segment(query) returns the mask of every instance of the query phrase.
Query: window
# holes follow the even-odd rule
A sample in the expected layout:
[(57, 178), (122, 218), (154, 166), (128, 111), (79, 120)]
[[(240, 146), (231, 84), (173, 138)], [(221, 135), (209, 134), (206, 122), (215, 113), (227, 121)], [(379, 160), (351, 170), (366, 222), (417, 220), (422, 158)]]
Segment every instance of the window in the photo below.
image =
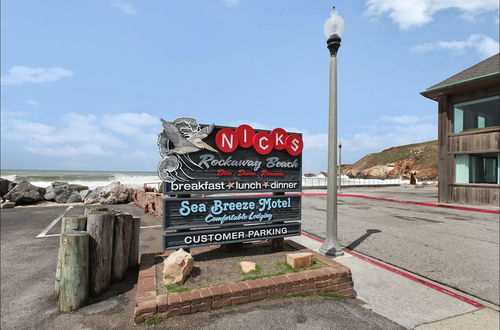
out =
[(465, 131), (496, 126), (500, 126), (500, 96), (495, 96), (493, 97), (485, 98), (472, 101), (455, 104), (453, 108), (453, 133), (459, 133)]
[(455, 157), (456, 175), (456, 183), (479, 183), (500, 184), (500, 153), (490, 153), (488, 154), (476, 154), (456, 155)]

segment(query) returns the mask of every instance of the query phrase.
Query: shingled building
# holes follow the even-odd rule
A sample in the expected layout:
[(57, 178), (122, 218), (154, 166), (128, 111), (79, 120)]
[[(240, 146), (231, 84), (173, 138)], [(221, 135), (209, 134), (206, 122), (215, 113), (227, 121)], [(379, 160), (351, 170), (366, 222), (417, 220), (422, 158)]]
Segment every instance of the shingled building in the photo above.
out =
[(500, 185), (500, 53), (489, 58), (425, 90), (422, 95), (438, 102), (438, 131), (439, 201), (449, 203), (484, 204), (499, 205)]

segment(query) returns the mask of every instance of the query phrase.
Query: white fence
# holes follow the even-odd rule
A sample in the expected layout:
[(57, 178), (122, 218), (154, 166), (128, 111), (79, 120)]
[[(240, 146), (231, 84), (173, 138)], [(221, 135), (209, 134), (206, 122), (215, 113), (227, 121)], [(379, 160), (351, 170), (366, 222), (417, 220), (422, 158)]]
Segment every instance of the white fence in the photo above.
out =
[[(409, 180), (395, 179), (368, 179), (354, 178), (350, 178), (346, 176), (342, 176), (341, 178), (337, 177), (337, 181), (341, 186), (364, 185), (386, 185), (405, 184), (409, 183)], [(302, 177), (302, 187), (327, 187), (327, 177)]]

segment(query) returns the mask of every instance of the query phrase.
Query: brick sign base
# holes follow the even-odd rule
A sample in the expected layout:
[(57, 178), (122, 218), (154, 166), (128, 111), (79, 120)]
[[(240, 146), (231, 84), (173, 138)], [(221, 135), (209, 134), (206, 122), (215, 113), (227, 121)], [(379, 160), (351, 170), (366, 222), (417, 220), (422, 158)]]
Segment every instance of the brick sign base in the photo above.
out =
[[(166, 257), (171, 252), (164, 252), (145, 254), (141, 255), (141, 259), (135, 298), (134, 321), (137, 324), (156, 317), (166, 318), (174, 316), (218, 309), (226, 306), (242, 304), (289, 293), (303, 292), (314, 294), (325, 292), (335, 292), (347, 297), (355, 297), (352, 276), (350, 269), (326, 257), (306, 248), (292, 241), (285, 242), (301, 252), (312, 252), (314, 257), (324, 262), (327, 266), (317, 270), (311, 270), (254, 280), (231, 283), (224, 285), (176, 293), (157, 295), (155, 257)], [(193, 256), (217, 248), (218, 246), (199, 247), (191, 250)]]

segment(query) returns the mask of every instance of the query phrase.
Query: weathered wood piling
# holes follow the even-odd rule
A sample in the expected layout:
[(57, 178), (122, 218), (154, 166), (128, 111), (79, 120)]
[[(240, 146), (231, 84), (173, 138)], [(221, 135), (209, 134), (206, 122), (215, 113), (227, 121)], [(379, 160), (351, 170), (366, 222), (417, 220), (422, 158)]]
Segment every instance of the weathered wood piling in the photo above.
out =
[(72, 231), (61, 234), (61, 264), (60, 281), (59, 304), (59, 309), (64, 312), (69, 312), (74, 310), (85, 304), (88, 298), (89, 286), (89, 234), (84, 231)]
[[(82, 215), (69, 215), (71, 216), (66, 216), (62, 218), (61, 227), (61, 234), (72, 231), (86, 231), (87, 216)], [(54, 300), (59, 300), (61, 269), (62, 251), (63, 253), (62, 244), (62, 234), (60, 239), (58, 259), (56, 269), (56, 276), (54, 288), (54, 292), (53, 296)]]
[(111, 281), (113, 236), (114, 232), (114, 214), (107, 212), (93, 212), (88, 214), (87, 225), (87, 230), (90, 236), (89, 249), (89, 261), (90, 275), (89, 279), (90, 287), (90, 295), (97, 296), (110, 286)]

